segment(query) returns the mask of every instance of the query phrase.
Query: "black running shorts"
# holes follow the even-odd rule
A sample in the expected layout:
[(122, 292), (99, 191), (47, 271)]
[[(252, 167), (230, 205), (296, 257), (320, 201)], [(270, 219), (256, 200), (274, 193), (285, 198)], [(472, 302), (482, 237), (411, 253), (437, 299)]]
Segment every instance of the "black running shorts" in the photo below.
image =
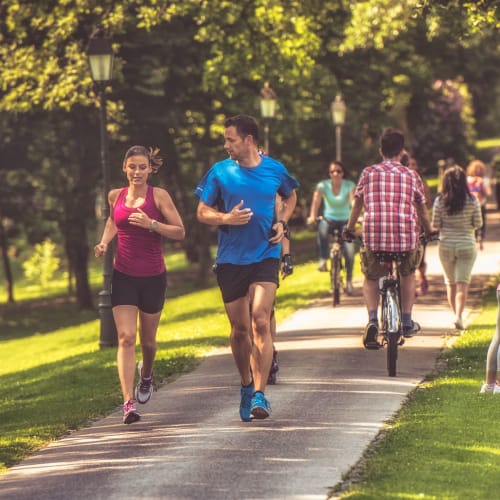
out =
[(279, 283), (279, 259), (269, 258), (257, 263), (246, 265), (224, 264), (216, 264), (214, 271), (217, 276), (217, 281), (225, 304), (246, 296), (252, 283), (263, 282)]
[(130, 276), (113, 269), (111, 284), (111, 299), (112, 307), (123, 305), (132, 305), (137, 306), (139, 310), (151, 314), (157, 313), (162, 310), (165, 300), (167, 285), (167, 276), (166, 272), (159, 275), (147, 277), (136, 277)]

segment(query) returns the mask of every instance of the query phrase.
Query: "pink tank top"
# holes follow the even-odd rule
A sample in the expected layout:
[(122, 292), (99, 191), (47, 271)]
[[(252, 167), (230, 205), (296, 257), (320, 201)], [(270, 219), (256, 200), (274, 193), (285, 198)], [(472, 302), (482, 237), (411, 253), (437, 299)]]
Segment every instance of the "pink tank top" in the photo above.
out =
[[(119, 194), (113, 210), (113, 216), (117, 229), (117, 249), (114, 262), (114, 268), (119, 271), (130, 276), (139, 277), (155, 276), (161, 274), (165, 271), (165, 264), (162, 245), (162, 238), (159, 234), (140, 227), (133, 226), (128, 221), (128, 216), (138, 209), (127, 207), (125, 203), (128, 188), (123, 188)], [(151, 218), (163, 223), (164, 217), (155, 205), (152, 186), (148, 186), (146, 200), (140, 208)]]

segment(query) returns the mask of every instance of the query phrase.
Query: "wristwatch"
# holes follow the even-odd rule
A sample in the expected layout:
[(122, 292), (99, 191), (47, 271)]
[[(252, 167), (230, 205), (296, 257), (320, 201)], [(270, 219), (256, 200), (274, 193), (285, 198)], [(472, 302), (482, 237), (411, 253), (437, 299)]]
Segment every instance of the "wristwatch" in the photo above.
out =
[(158, 224), (156, 220), (152, 219), (151, 223), (150, 232), (156, 232), (156, 231)]
[(288, 239), (290, 239), (289, 234), (290, 236), (289, 228), (288, 224), (283, 220), (279, 220), (278, 223), (281, 223), (283, 227), (284, 232), (284, 236)]

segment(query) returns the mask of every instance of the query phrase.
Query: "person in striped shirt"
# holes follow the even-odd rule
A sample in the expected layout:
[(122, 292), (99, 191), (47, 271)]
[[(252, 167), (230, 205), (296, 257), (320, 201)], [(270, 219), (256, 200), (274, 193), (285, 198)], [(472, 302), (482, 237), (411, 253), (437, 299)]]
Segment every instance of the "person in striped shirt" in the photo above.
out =
[(422, 247), (419, 241), (419, 231), (421, 225), (426, 235), (431, 234), (431, 229), (422, 180), (417, 173), (401, 163), (402, 156), (407, 156), (404, 145), (404, 136), (400, 131), (391, 128), (385, 130), (380, 139), (380, 151), (382, 162), (366, 167), (362, 172), (354, 194), (354, 199), (349, 219), (343, 235), (347, 240), (354, 231), (355, 224), (364, 206), (363, 225), (363, 246), (360, 251), (361, 267), (365, 278), (363, 286), (364, 296), (369, 318), (363, 337), (363, 344), (368, 349), (378, 349), (380, 345), (378, 341), (378, 323), (379, 279), (386, 274), (386, 268), (377, 256), (377, 252), (388, 252), (404, 254), (398, 266), (400, 278), (403, 333), (405, 337), (412, 337), (420, 328), (412, 319), (412, 309), (415, 298), (416, 287), (415, 272), (422, 257)]
[(471, 194), (467, 185), (466, 172), (459, 165), (454, 165), (446, 170), (443, 177), (441, 193), (437, 197), (433, 206), (432, 226), (440, 231), (439, 256), (443, 269), (447, 292), (448, 302), (455, 316), (455, 328), (462, 331), (464, 327), (462, 316), (467, 298), (472, 269), (477, 255), (475, 236), (475, 230), (481, 227), (482, 223), (481, 207), (476, 197)]

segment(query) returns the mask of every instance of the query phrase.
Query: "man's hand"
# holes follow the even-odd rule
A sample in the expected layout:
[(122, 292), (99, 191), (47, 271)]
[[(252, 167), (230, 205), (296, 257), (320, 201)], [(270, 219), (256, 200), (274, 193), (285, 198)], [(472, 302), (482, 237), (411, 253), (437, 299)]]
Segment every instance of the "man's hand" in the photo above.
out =
[(342, 238), (343, 240), (348, 242), (352, 242), (356, 237), (355, 231), (350, 229), (346, 226), (345, 225), (342, 231)]
[(284, 254), (281, 258), (280, 268), (281, 270), (281, 275), (282, 279), (286, 279), (285, 278), (293, 273), (293, 267), (292, 263), (291, 256), (290, 254)]
[(227, 215), (227, 224), (234, 225), (244, 225), (248, 223), (254, 214), (250, 208), (246, 208), (242, 209), (244, 202), (242, 199), (236, 206), (232, 208), (230, 212)]

